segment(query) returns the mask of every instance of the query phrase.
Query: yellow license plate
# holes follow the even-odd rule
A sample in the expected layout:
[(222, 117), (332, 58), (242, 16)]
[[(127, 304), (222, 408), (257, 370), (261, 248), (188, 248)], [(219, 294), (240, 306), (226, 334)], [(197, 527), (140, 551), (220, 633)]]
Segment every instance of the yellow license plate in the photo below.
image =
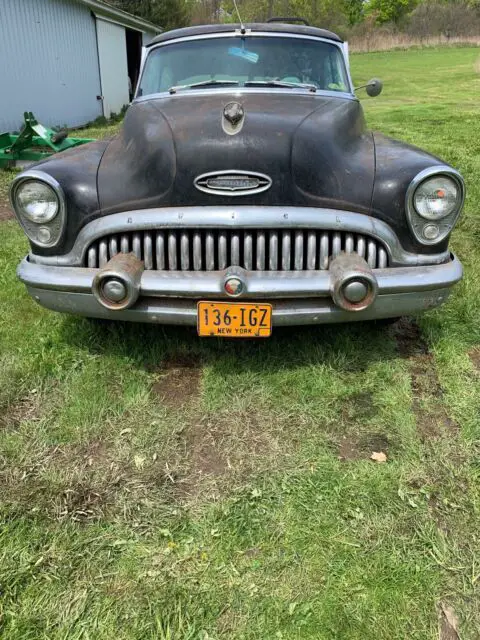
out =
[(197, 307), (197, 326), (199, 336), (215, 336), (237, 338), (247, 338), (270, 337), (272, 330), (272, 305), (237, 302), (220, 302), (200, 301)]

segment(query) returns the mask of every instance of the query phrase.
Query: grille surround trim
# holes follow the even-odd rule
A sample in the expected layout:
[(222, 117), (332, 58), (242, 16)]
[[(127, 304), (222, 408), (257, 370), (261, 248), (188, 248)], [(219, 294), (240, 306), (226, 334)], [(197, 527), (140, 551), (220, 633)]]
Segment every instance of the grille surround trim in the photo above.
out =
[(30, 252), (29, 259), (32, 263), (56, 266), (82, 266), (88, 247), (95, 241), (107, 235), (121, 234), (127, 231), (152, 231), (171, 228), (191, 227), (201, 230), (241, 227), (245, 229), (262, 227), (273, 228), (294, 227), (300, 229), (336, 229), (367, 235), (383, 242), (389, 255), (390, 266), (417, 266), (442, 264), (449, 260), (450, 254), (448, 249), (435, 254), (422, 254), (406, 251), (402, 246), (395, 232), (387, 223), (362, 213), (332, 209), (305, 207), (211, 206), (213, 207), (195, 206), (136, 210), (112, 214), (99, 217), (84, 226), (78, 234), (73, 247), (69, 252), (62, 255), (42, 256)]

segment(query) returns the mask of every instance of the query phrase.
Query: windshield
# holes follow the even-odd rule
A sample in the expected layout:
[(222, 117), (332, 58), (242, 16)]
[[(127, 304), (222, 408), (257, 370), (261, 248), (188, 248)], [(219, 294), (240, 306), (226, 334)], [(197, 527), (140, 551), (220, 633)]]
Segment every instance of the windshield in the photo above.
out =
[(244, 86), (260, 86), (265, 82), (273, 89), (291, 85), (308, 85), (320, 90), (349, 92), (348, 82), (342, 53), (337, 46), (324, 41), (285, 37), (254, 36), (250, 37), (202, 39), (169, 44), (152, 50), (148, 56), (137, 94), (141, 96), (168, 91), (172, 88), (194, 89), (191, 85), (208, 83), (209, 88), (223, 88), (229, 82)]

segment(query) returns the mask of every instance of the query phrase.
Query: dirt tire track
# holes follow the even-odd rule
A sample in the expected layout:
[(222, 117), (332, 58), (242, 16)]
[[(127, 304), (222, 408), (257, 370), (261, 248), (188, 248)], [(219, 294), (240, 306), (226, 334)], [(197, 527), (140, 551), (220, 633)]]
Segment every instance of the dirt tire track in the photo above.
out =
[(175, 479), (176, 491), (181, 498), (194, 494), (199, 491), (201, 478), (205, 476), (218, 477), (224, 475), (227, 469), (227, 464), (215, 445), (215, 435), (210, 425), (205, 423), (195, 406), (196, 402), (199, 397), (202, 372), (202, 363), (199, 357), (195, 357), (187, 354), (177, 354), (166, 359), (159, 369), (155, 371), (157, 379), (152, 388), (152, 393), (158, 397), (163, 406), (171, 410), (180, 409), (187, 409), (186, 421), (178, 435), (179, 442), (178, 446), (182, 451), (182, 455), (175, 465), (176, 469), (172, 471), (171, 477)]
[(13, 212), (8, 204), (1, 201), (0, 202), (0, 223), (14, 218)]
[(4, 431), (17, 429), (24, 421), (38, 421), (41, 417), (43, 412), (42, 407), (42, 396), (35, 391), (24, 394), (15, 401), (4, 406), (0, 404), (0, 430)]
[(164, 405), (169, 408), (179, 408), (191, 402), (199, 395), (202, 370), (200, 359), (186, 355), (177, 355), (166, 360), (159, 369), (155, 371), (158, 377), (152, 388), (153, 394), (159, 397)]
[(473, 364), (476, 371), (480, 373), (480, 347), (476, 347), (472, 349), (471, 349), (468, 354), (472, 363)]
[(434, 359), (416, 321), (410, 318), (402, 318), (392, 326), (391, 332), (396, 342), (397, 349), (401, 357), (409, 361), (410, 365), (412, 394), (412, 410), (415, 416), (418, 431), (423, 442), (433, 438), (447, 437), (458, 433), (458, 426), (449, 416), (443, 402), (443, 390), (438, 379)]

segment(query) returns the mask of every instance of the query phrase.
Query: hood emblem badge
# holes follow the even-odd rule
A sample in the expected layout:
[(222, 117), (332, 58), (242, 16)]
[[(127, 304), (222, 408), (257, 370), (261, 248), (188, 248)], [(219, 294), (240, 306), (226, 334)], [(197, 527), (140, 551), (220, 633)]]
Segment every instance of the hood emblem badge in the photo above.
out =
[(245, 115), (244, 108), (240, 103), (236, 102), (232, 102), (227, 104), (224, 108), (223, 114), (225, 119), (234, 127), (238, 126), (238, 125), (243, 119)]
[(272, 179), (267, 175), (254, 172), (248, 172), (240, 170), (232, 170), (230, 171), (222, 171), (203, 174), (197, 177), (194, 182), (195, 187), (199, 190), (203, 192), (215, 195), (232, 196), (250, 195), (260, 193), (269, 189), (272, 184)]

